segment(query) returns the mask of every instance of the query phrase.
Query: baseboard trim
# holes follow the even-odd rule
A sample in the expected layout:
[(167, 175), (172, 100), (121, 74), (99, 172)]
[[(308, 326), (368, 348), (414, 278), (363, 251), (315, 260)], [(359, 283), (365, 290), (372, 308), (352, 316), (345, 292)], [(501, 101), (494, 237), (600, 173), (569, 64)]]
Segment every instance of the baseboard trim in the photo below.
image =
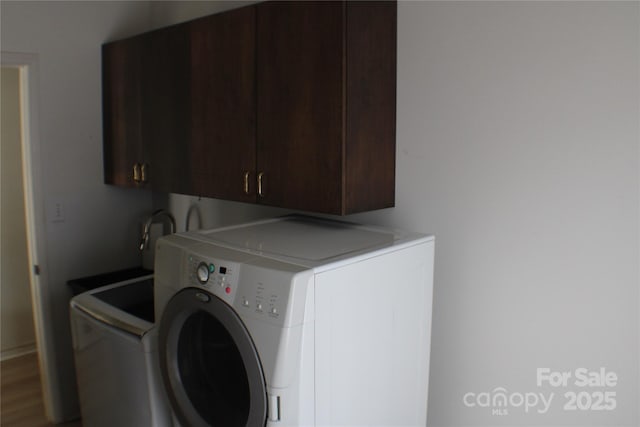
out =
[(10, 349), (5, 350), (0, 353), (0, 361), (3, 361), (29, 354), (34, 353), (37, 351), (36, 347), (35, 342), (21, 346)]

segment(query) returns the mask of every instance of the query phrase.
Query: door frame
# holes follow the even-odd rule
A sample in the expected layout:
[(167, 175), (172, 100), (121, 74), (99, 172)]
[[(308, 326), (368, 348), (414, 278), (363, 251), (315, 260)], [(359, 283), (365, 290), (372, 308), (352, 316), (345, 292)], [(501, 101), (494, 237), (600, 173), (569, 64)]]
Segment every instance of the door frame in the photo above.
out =
[(41, 142), (39, 132), (38, 108), (39, 104), (38, 84), (39, 80), (38, 67), (39, 59), (37, 54), (29, 53), (6, 52), (2, 51), (0, 61), (2, 67), (17, 68), (20, 73), (20, 107), (22, 142), (23, 183), (24, 189), (28, 253), (30, 268), (30, 284), (36, 343), (40, 372), (43, 400), (47, 419), (55, 423), (62, 421), (62, 404), (59, 394), (54, 391), (58, 389), (59, 382), (54, 343), (53, 324), (51, 315), (46, 246), (46, 233), (44, 211)]

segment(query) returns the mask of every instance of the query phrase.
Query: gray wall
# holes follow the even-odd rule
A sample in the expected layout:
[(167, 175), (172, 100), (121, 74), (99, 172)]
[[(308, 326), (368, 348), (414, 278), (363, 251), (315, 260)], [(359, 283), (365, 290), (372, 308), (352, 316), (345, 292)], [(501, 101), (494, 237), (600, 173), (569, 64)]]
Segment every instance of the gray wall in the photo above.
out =
[[(417, 230), (437, 235), (429, 412), (429, 426), (532, 425), (638, 425), (639, 263), (639, 111), (639, 3), (585, 2), (400, 2), (398, 7), (397, 208), (353, 216), (346, 219)], [(206, 227), (277, 214), (282, 210), (173, 195), (167, 201), (159, 197), (154, 203), (172, 208), (182, 229), (188, 206), (200, 203)], [(586, 393), (597, 400), (597, 393), (616, 392), (614, 410), (564, 410), (571, 394)], [(598, 370), (602, 367), (618, 376), (615, 386), (590, 388), (576, 385), (576, 369)], [(566, 386), (554, 387), (536, 384), (538, 368), (572, 372)], [(505, 407), (468, 406), (487, 396), (500, 395), (500, 386), (512, 401)], [(518, 396), (532, 399), (537, 392), (538, 406), (525, 411)], [(545, 414), (539, 392), (547, 400), (554, 395)], [(189, 10), (178, 8), (180, 19), (189, 18)]]
[[(68, 305), (70, 294), (66, 284), (67, 280), (139, 264), (138, 241), (138, 223), (140, 218), (152, 209), (151, 195), (146, 192), (121, 190), (103, 184), (100, 47), (103, 42), (146, 30), (149, 24), (149, 4), (145, 2), (21, 2), (1, 1), (0, 6), (1, 23), (0, 30), (1, 51), (38, 54), (39, 136), (40, 168), (37, 172), (45, 211), (36, 213), (37, 218), (44, 218), (46, 249), (45, 257), (48, 268), (41, 273), (49, 300), (44, 309), (47, 322), (46, 335), (54, 337), (55, 347), (48, 355), (49, 363), (58, 370), (53, 380), (55, 391), (53, 399), (60, 403), (63, 419), (77, 415), (76, 389), (69, 324)], [(57, 203), (62, 203), (65, 222), (52, 222), (50, 210)]]
[[(639, 3), (581, 2), (401, 3), (399, 6), (398, 105), (398, 207), (393, 211), (361, 216), (365, 220), (430, 231), (437, 236), (429, 420), (431, 426), (490, 425), (638, 425), (639, 261), (639, 58)], [(491, 408), (466, 407), (462, 399), (466, 393), (492, 391), (497, 387), (505, 388), (508, 394), (533, 392), (556, 393), (548, 414), (527, 413), (510, 405), (506, 416), (492, 415)], [(546, 367), (563, 372), (604, 367), (619, 377), (616, 387), (591, 389), (572, 385), (556, 388), (536, 387), (536, 369)], [(616, 391), (618, 405), (614, 411), (564, 411), (565, 392)]]

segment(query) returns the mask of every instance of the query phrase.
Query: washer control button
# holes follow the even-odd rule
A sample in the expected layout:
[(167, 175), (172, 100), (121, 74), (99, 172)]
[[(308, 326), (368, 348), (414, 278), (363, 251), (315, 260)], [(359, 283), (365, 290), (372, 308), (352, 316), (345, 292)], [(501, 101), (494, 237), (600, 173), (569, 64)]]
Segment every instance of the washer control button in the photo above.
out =
[(262, 305), (263, 304), (259, 303), (257, 305), (257, 310), (262, 311)]
[(203, 262), (201, 262), (198, 266), (196, 272), (197, 277), (199, 282), (203, 284), (207, 283), (207, 282), (209, 278), (209, 268), (207, 264)]

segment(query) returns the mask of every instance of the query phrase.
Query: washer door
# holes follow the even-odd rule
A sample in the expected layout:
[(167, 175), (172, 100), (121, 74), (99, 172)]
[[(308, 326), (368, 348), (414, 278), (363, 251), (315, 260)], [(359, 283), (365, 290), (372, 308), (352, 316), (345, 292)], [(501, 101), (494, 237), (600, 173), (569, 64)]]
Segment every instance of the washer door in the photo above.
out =
[(259, 357), (247, 329), (232, 308), (217, 297), (201, 289), (186, 288), (174, 296), (167, 305), (161, 319), (159, 328), (160, 362), (163, 381), (175, 414), (184, 426), (243, 427), (265, 426), (267, 410), (265, 381)]

